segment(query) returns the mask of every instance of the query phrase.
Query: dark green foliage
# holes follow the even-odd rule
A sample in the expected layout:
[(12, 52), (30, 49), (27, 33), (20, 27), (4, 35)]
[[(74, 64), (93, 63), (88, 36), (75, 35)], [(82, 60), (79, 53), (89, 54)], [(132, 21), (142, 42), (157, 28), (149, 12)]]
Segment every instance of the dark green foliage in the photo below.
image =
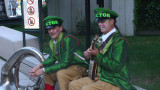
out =
[[(80, 20), (77, 24), (76, 23), (77, 33), (81, 35), (85, 35), (86, 31), (86, 24), (85, 19)], [(99, 29), (97, 23), (98, 22), (92, 21), (90, 25), (90, 33), (93, 35), (97, 34), (99, 31)]]
[(160, 30), (160, 12), (159, 14), (160, 10), (160, 0), (135, 0), (135, 6), (134, 13), (135, 17), (134, 19), (134, 23), (136, 27), (136, 31), (140, 31), (155, 30)]

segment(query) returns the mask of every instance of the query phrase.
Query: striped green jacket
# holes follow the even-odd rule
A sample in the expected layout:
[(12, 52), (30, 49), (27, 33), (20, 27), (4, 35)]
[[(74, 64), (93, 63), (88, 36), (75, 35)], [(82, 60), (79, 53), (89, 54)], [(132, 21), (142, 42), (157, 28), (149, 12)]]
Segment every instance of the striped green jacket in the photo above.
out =
[[(47, 59), (42, 63), (44, 67), (45, 71), (45, 73), (49, 74), (52, 73), (57, 72), (59, 70), (64, 69), (72, 65), (77, 65), (88, 68), (88, 63), (85, 62), (81, 60), (77, 57), (74, 55), (74, 51), (75, 52), (81, 56), (83, 56), (84, 47), (82, 47), (82, 46), (78, 39), (75, 37), (71, 35), (66, 33), (62, 33), (59, 38), (56, 44), (53, 44), (53, 40), (50, 40), (49, 45), (50, 45), (51, 53), (48, 59)], [(58, 61), (58, 64), (55, 64), (56, 61)]]
[[(130, 82), (128, 67), (128, 45), (126, 40), (124, 39), (126, 38), (122, 38), (120, 34), (117, 30), (111, 38), (103, 49), (101, 53), (97, 54), (97, 57), (96, 55), (95, 59), (98, 63), (99, 66), (98, 67), (99, 76), (101, 80), (112, 84), (117, 86), (121, 88), (121, 90), (132, 90), (134, 89)], [(99, 46), (98, 44), (97, 46)]]

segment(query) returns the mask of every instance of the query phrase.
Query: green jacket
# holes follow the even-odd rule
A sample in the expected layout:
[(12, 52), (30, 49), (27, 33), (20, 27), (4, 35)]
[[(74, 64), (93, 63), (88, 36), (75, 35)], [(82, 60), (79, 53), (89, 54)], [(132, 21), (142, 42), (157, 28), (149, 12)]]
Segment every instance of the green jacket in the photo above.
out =
[[(49, 57), (42, 63), (44, 67), (45, 71), (45, 73), (49, 74), (52, 73), (57, 72), (59, 70), (64, 69), (72, 65), (77, 65), (88, 68), (88, 64), (85, 62), (81, 60), (77, 57), (74, 55), (74, 51), (75, 52), (81, 56), (83, 56), (83, 53), (84, 49), (78, 39), (75, 37), (66, 33), (62, 33), (59, 38), (56, 44), (53, 44), (53, 40), (50, 40), (49, 44), (51, 49), (51, 53)], [(56, 61), (58, 61), (58, 64), (55, 64)], [(58, 56), (57, 54), (58, 51)]]
[(132, 85), (131, 86), (130, 81), (128, 67), (128, 46), (127, 41), (123, 38), (122, 38), (120, 34), (117, 30), (108, 42), (101, 53), (97, 54), (97, 57), (96, 55), (95, 59), (98, 63), (99, 66), (98, 67), (99, 76), (101, 80), (112, 84), (117, 86), (121, 88), (121, 90), (132, 90), (134, 89)]

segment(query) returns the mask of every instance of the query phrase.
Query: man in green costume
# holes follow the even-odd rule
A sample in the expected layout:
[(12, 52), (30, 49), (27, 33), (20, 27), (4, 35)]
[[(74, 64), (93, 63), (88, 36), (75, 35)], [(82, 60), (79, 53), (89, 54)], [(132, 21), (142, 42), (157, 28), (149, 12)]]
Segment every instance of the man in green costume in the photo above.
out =
[(86, 69), (88, 68), (88, 64), (79, 57), (77, 56), (82, 56), (83, 54), (82, 50), (84, 50), (81, 44), (77, 38), (65, 32), (62, 25), (63, 21), (64, 20), (59, 17), (55, 16), (48, 16), (44, 19), (44, 23), (47, 30), (48, 28), (48, 32), (51, 38), (52, 38), (49, 42), (50, 50), (51, 48), (51, 53), (48, 59), (47, 59), (43, 62), (35, 67), (30, 71), (30, 75), (33, 77), (35, 77), (43, 74), (44, 72), (45, 86), (46, 90), (54, 90), (55, 83), (58, 81), (59, 86), (60, 90), (68, 90), (68, 86), (71, 81), (77, 79), (81, 78), (82, 76), (87, 74)]
[(111, 10), (103, 8), (96, 8), (94, 9), (96, 16), (96, 20), (100, 29), (101, 32), (103, 33), (101, 37), (100, 36), (93, 49), (92, 46), (86, 51), (84, 53), (85, 58), (89, 59), (88, 58), (92, 55), (95, 56), (94, 61), (95, 61), (99, 64), (98, 65), (97, 71), (95, 79), (91, 79), (90, 77), (86, 77), (76, 80), (72, 81), (69, 85), (69, 89), (72, 90), (132, 90), (135, 88), (131, 85), (129, 77), (128, 64), (128, 44), (126, 39), (122, 37), (120, 33), (115, 26), (116, 19), (118, 16), (119, 15), (115, 12)]

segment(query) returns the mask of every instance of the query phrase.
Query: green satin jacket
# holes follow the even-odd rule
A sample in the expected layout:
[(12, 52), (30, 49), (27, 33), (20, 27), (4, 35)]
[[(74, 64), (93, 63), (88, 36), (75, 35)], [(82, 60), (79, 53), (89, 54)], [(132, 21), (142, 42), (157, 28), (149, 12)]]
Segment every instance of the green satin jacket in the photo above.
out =
[[(49, 57), (43, 62), (42, 63), (44, 67), (45, 71), (45, 73), (49, 74), (52, 73), (57, 72), (59, 70), (64, 69), (72, 65), (80, 65), (80, 66), (88, 68), (88, 64), (85, 62), (81, 60), (77, 57), (74, 55), (74, 51), (75, 52), (81, 56), (83, 56), (83, 53), (84, 49), (78, 39), (75, 37), (66, 33), (62, 33), (59, 38), (56, 44), (53, 44), (53, 40), (50, 40), (49, 44), (51, 49), (51, 53)], [(58, 64), (55, 64), (56, 61), (58, 61)]]
[(108, 42), (101, 52), (102, 53), (97, 54), (97, 57), (96, 55), (95, 59), (98, 63), (99, 66), (98, 67), (99, 76), (101, 80), (112, 84), (117, 86), (121, 88), (121, 90), (131, 90), (136, 89), (131, 85), (130, 81), (128, 67), (128, 44), (124, 37), (122, 38), (118, 30), (117, 30)]

